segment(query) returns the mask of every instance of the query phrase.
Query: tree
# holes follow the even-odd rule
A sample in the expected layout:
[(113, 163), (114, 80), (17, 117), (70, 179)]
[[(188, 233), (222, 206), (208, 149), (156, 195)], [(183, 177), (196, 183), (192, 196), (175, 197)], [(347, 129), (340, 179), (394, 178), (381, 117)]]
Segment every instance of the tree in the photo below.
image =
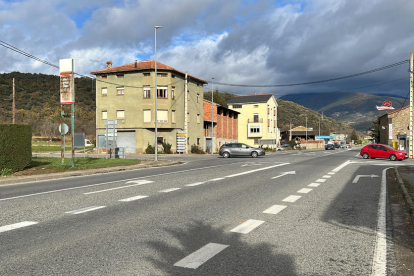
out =
[(352, 132), (351, 137), (350, 135), (351, 140), (357, 141), (359, 138), (357, 134), (356, 133), (355, 128)]
[(380, 133), (381, 125), (380, 127), (379, 117), (374, 121), (373, 120), (371, 128), (372, 134), (370, 135), (374, 138), (375, 142), (379, 142), (380, 140)]

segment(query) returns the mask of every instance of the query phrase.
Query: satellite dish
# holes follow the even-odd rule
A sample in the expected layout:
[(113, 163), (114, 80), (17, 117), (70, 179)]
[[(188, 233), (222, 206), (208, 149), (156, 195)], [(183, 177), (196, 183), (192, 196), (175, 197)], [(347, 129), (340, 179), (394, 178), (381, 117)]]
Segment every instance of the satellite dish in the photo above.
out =
[[(67, 126), (64, 122), (63, 125), (63, 130), (64, 134), (68, 134), (67, 133), (69, 129), (68, 124)], [(62, 124), (59, 124), (59, 132), (62, 133), (62, 129), (61, 131), (62, 127)]]

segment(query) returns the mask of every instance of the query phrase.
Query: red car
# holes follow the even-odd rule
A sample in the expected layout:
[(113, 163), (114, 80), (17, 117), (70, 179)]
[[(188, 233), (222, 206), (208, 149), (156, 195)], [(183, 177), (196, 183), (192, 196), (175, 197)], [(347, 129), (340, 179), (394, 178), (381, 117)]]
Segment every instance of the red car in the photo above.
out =
[(365, 146), (361, 149), (360, 154), (364, 159), (373, 158), (371, 159), (378, 158), (388, 158), (392, 161), (398, 160), (400, 161), (409, 157), (406, 152), (404, 151), (397, 150), (387, 145), (381, 144), (370, 144)]

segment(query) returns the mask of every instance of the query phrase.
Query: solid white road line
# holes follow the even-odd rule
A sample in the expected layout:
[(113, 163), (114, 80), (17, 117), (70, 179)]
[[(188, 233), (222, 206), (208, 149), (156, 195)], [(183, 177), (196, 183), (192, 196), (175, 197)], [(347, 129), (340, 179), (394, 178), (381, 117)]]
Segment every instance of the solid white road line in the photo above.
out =
[(387, 274), (386, 268), (387, 258), (387, 252), (386, 229), (386, 193), (387, 195), (386, 186), (386, 172), (388, 168), (383, 170), (382, 175), (380, 194), (378, 206), (378, 211), (377, 215), (378, 219), (377, 223), (376, 240), (372, 270), (372, 274), (370, 275), (377, 276), (382, 276)]
[(191, 186), (189, 187), (193, 186), (196, 186), (201, 185), (207, 183), (205, 182), (196, 182), (198, 183), (194, 183), (185, 185), (186, 186)]
[(321, 178), (325, 178), (328, 179), (332, 177), (333, 176), (327, 175), (325, 175)]
[(213, 243), (209, 243), (203, 247), (184, 258), (173, 265), (180, 267), (196, 269), (197, 268), (219, 253), (223, 250), (229, 246), (225, 245)]
[(148, 197), (149, 196), (140, 195), (138, 196), (132, 197), (124, 199), (118, 200), (119, 201), (124, 202), (128, 202), (144, 198)]
[(337, 172), (339, 171), (346, 166), (351, 163), (353, 162), (350, 160), (349, 160), (345, 162), (336, 168), (331, 171), (333, 172)]
[(307, 186), (311, 187), (317, 187), (321, 184), (319, 183), (312, 183)]
[(37, 222), (28, 221), (25, 221), (21, 222), (13, 224), (0, 227), (0, 233), (16, 229), (32, 225), (39, 223)]
[(320, 179), (316, 180), (316, 182), (322, 183), (326, 181), (326, 179)]
[(276, 214), (280, 212), (288, 206), (282, 205), (273, 205), (273, 206), (269, 208), (262, 212), (265, 213), (272, 214)]
[(76, 210), (66, 212), (64, 213), (71, 214), (79, 214), (95, 210), (107, 207), (105, 206), (90, 206), (92, 207), (88, 207)]
[(164, 193), (172, 192), (173, 191), (179, 190), (182, 188), (169, 188), (171, 189), (167, 189), (159, 191), (159, 192)]
[(101, 190), (90, 192), (84, 193), (84, 195), (86, 195), (98, 193), (109, 191), (120, 189), (127, 188), (135, 186), (143, 185), (151, 183), (153, 183), (153, 181), (143, 180), (137, 180), (139, 181), (134, 181), (136, 184), (129, 185), (118, 187), (107, 189)]
[(294, 202), (301, 198), (301, 196), (291, 195), (281, 201), (288, 202)]
[(210, 181), (217, 181), (225, 179), (226, 178), (217, 178), (213, 179), (208, 180)]
[(309, 192), (313, 190), (308, 188), (307, 188), (303, 188), (298, 191), (296, 192), (299, 193), (309, 193)]
[(229, 231), (243, 234), (246, 234), (250, 232), (265, 222), (265, 221), (249, 219), (247, 221), (236, 227), (231, 230)]
[(247, 171), (242, 173), (235, 174), (227, 176), (226, 176), (227, 178), (232, 177), (248, 174), (253, 173), (259, 171), (270, 169), (276, 167), (282, 166), (290, 164), (291, 163), (284, 163), (280, 164), (272, 166), (262, 168), (254, 170)]

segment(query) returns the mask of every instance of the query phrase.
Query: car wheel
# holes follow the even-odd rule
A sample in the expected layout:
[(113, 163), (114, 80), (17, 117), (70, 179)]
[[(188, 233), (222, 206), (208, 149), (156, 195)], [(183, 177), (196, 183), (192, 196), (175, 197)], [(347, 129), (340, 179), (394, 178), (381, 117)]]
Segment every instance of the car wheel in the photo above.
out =
[(396, 161), (397, 159), (397, 157), (393, 154), (389, 156), (389, 159), (392, 161)]
[(251, 157), (254, 158), (256, 158), (258, 155), (258, 153), (254, 151), (254, 152), (251, 153)]
[(365, 153), (361, 156), (365, 159), (368, 159), (369, 158), (369, 154), (367, 153)]
[(224, 152), (223, 155), (224, 158), (229, 158), (230, 156), (231, 155), (227, 152)]

